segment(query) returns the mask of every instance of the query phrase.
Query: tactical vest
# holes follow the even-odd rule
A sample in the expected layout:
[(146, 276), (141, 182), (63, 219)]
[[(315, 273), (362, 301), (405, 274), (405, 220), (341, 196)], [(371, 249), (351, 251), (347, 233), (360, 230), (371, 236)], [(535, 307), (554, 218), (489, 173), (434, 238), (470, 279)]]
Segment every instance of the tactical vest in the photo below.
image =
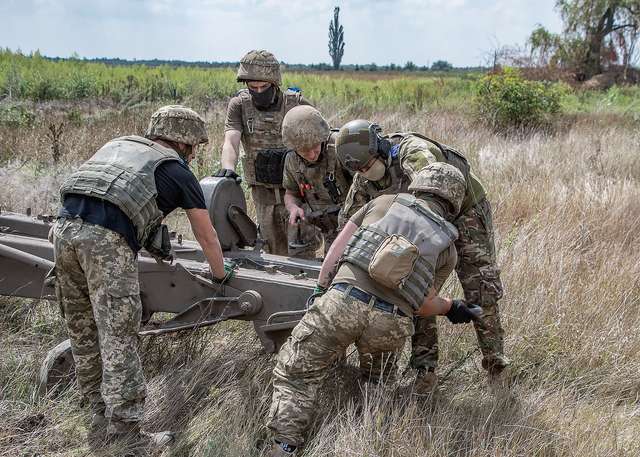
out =
[(401, 144), (402, 139), (412, 135), (435, 145), (437, 149), (434, 154), (438, 162), (443, 162), (452, 165), (462, 172), (466, 182), (466, 193), (461, 208), (460, 214), (464, 213), (470, 208), (486, 197), (486, 192), (482, 184), (475, 175), (471, 172), (470, 165), (466, 157), (460, 152), (455, 149), (440, 143), (419, 133), (411, 132), (404, 133), (395, 133), (388, 136), (391, 139), (400, 140)]
[(326, 145), (320, 163), (310, 164), (296, 153), (293, 157), (296, 165), (295, 179), (299, 187), (299, 197), (309, 206), (312, 211), (326, 209), (333, 206), (341, 206), (344, 202), (351, 183), (351, 176), (337, 162), (334, 143), (330, 139)]
[(242, 119), (244, 123), (242, 133), (242, 142), (244, 153), (242, 157), (244, 180), (250, 185), (258, 185), (270, 188), (282, 188), (282, 175), (285, 156), (288, 151), (283, 143), (281, 130), (284, 116), (290, 109), (300, 104), (301, 92), (288, 89), (282, 94), (281, 108), (277, 111), (262, 111), (257, 109), (253, 103), (248, 89), (243, 89), (237, 93), (242, 102)]
[(136, 230), (137, 239), (141, 246), (146, 246), (149, 237), (161, 223), (163, 216), (156, 203), (157, 191), (154, 174), (157, 167), (163, 162), (173, 160), (182, 160), (175, 151), (145, 138), (137, 136), (126, 136), (112, 140), (101, 148), (64, 181), (60, 189), (61, 201), (69, 194), (78, 194), (103, 199), (119, 207), (130, 219)]
[[(340, 262), (349, 262), (369, 272), (370, 276), (374, 279), (371, 267), (381, 249), (389, 239), (400, 236), (407, 245), (417, 248), (415, 257), (397, 289), (401, 296), (416, 310), (420, 307), (434, 282), (436, 265), (439, 255), (453, 244), (459, 235), (454, 226), (428, 208), (426, 204), (410, 194), (401, 193), (397, 195), (385, 215), (374, 223), (359, 227), (349, 241)], [(402, 255), (396, 248), (395, 254)]]

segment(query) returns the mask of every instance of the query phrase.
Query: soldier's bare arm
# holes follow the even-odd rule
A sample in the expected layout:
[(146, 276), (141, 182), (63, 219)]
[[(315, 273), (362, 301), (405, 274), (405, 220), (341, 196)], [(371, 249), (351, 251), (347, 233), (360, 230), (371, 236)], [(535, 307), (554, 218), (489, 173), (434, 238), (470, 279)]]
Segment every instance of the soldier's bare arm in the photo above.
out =
[(356, 224), (350, 221), (348, 221), (335, 240), (332, 244), (322, 265), (318, 279), (318, 283), (321, 287), (328, 288), (337, 270), (339, 260), (346, 248), (348, 241), (358, 228)]
[(298, 219), (305, 220), (304, 209), (300, 207), (300, 201), (297, 197), (295, 193), (287, 189), (285, 193), (284, 200), (285, 207), (289, 214), (289, 224), (293, 225), (297, 223)]
[(239, 148), (241, 140), (241, 132), (237, 130), (227, 130), (225, 133), (221, 156), (221, 168), (231, 170), (235, 170), (238, 160), (239, 152)]
[(219, 241), (217, 233), (211, 223), (207, 209), (200, 209), (194, 208), (185, 210), (195, 237), (202, 248), (205, 256), (210, 266), (213, 276), (219, 279), (223, 279), (225, 275), (224, 263), (222, 250)]

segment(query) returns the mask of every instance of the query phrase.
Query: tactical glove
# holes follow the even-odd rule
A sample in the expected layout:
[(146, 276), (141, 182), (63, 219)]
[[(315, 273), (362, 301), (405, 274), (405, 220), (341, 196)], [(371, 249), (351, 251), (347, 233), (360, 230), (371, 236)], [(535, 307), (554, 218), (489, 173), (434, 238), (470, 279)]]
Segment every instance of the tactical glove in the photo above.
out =
[(237, 266), (235, 262), (224, 260), (224, 270), (225, 274), (224, 278), (217, 278), (213, 275), (213, 281), (217, 283), (222, 285), (226, 283), (233, 278), (235, 274), (235, 270)]
[(311, 296), (307, 299), (306, 306), (308, 308), (314, 303), (315, 299), (323, 295), (327, 290), (328, 289), (318, 284), (316, 284)]
[(214, 177), (221, 177), (228, 178), (233, 180), (237, 183), (240, 184), (242, 181), (242, 179), (234, 170), (222, 168), (212, 175)]
[(480, 319), (483, 313), (480, 306), (473, 304), (468, 305), (462, 300), (453, 300), (451, 308), (445, 315), (451, 323), (455, 324), (468, 323), (473, 320)]

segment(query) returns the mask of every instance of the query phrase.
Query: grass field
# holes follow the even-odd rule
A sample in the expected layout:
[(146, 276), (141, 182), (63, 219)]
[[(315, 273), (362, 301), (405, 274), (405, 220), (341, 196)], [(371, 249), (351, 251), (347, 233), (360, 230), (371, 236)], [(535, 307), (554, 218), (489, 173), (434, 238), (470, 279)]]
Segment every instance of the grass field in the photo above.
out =
[[(304, 80), (304, 89), (336, 126), (357, 116), (377, 120), (388, 130), (419, 131), (465, 151), (489, 191), (506, 294), (501, 303), (507, 354), (513, 361), (510, 371), (511, 390), (494, 392), (488, 387), (471, 328), (440, 321), (440, 389), (431, 399), (411, 396), (412, 371), (402, 366), (399, 386), (393, 389), (357, 383), (353, 359), (333, 371), (322, 390), (315, 423), (304, 456), (412, 456), (640, 456), (640, 208), (640, 124), (637, 88), (614, 88), (604, 93), (570, 93), (564, 101), (565, 111), (550, 129), (525, 133), (496, 133), (473, 116), (465, 91), (470, 82), (464, 79), (386, 78), (380, 81), (304, 74), (288, 77)], [(267, 434), (263, 424), (270, 397), (269, 377), (274, 358), (262, 355), (250, 324), (227, 323), (191, 334), (142, 340), (142, 352), (149, 389), (145, 427), (180, 431), (178, 441), (165, 456), (259, 456)], [(143, 132), (150, 113), (164, 102), (142, 98), (131, 101), (93, 94), (87, 98), (37, 101), (22, 96), (17, 102), (35, 116), (26, 122), (0, 124), (0, 204), (4, 210), (54, 213), (57, 206), (57, 187), (67, 174), (111, 137)], [(90, 456), (85, 440), (88, 417), (75, 388), (43, 399), (33, 397), (36, 372), (48, 349), (66, 337), (55, 303), (0, 298), (0, 456)], [(223, 76), (230, 82), (209, 98), (193, 98), (194, 106), (205, 115), (211, 137), (210, 149), (196, 160), (195, 170), (201, 177), (217, 168), (227, 98), (236, 88), (231, 72), (209, 75), (202, 78)], [(58, 162), (53, 162), (50, 126), (63, 124)], [(410, 94), (423, 86), (438, 88), (437, 104), (427, 94), (419, 107)], [(461, 293), (454, 277), (445, 288), (452, 295)], [(372, 85), (385, 95), (372, 102)], [(184, 228), (184, 216), (177, 215), (171, 222)], [(344, 95), (359, 88), (360, 96), (350, 99)], [(103, 455), (117, 455), (117, 449), (107, 449)]]

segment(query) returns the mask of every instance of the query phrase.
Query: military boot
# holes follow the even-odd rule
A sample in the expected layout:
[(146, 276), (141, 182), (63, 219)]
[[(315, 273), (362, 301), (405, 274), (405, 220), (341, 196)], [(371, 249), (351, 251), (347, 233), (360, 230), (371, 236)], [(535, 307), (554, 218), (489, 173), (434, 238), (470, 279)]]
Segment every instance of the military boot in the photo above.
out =
[(418, 395), (429, 395), (433, 394), (437, 387), (438, 380), (437, 376), (433, 367), (429, 367), (428, 369), (419, 369), (417, 375), (414, 385), (414, 393)]
[(108, 443), (122, 448), (123, 457), (132, 457), (147, 456), (152, 450), (167, 446), (173, 442), (174, 436), (173, 432), (165, 431), (152, 433), (141, 431), (138, 423), (123, 426), (119, 424), (115, 433), (110, 432), (107, 439)]
[(295, 457), (297, 454), (297, 448), (286, 443), (282, 443), (277, 441), (275, 441), (270, 449), (266, 455), (266, 457)]

